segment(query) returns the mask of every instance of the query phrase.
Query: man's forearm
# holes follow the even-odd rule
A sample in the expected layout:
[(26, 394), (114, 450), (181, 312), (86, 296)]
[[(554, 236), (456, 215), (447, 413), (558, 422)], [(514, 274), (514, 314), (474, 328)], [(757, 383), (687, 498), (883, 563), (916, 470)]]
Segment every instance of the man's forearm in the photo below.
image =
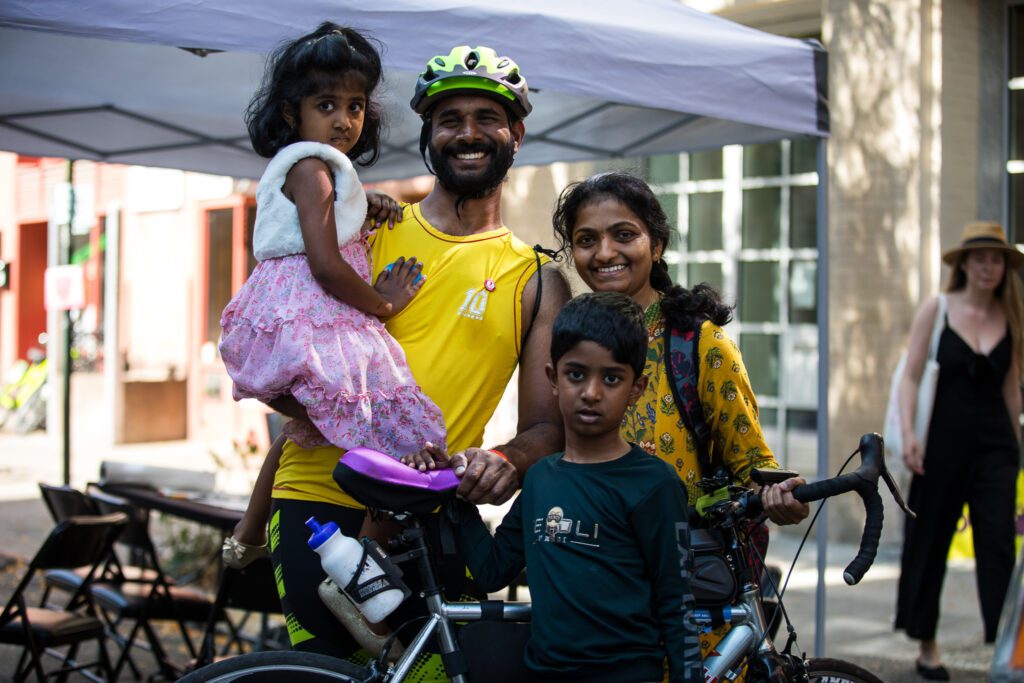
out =
[(515, 437), (505, 444), (493, 448), (505, 455), (516, 468), (519, 480), (521, 484), (528, 468), (540, 459), (563, 449), (564, 443), (564, 435), (562, 425), (548, 422), (538, 422), (518, 432)]

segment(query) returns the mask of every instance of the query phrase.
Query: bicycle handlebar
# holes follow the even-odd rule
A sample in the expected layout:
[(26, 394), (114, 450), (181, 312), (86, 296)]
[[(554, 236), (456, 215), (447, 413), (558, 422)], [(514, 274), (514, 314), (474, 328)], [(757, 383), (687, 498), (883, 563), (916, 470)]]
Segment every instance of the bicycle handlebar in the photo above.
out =
[[(792, 492), (794, 498), (805, 503), (827, 498), (851, 491), (856, 491), (864, 503), (866, 518), (859, 549), (857, 555), (846, 567), (843, 576), (848, 585), (855, 585), (861, 580), (874, 561), (883, 524), (883, 506), (878, 490), (878, 478), (882, 477), (901, 509), (910, 516), (916, 517), (904, 501), (884, 461), (884, 443), (882, 437), (876, 433), (862, 435), (860, 442), (861, 464), (856, 471), (836, 477), (796, 487)], [(747, 504), (748, 513), (762, 510), (760, 494), (751, 494)]]

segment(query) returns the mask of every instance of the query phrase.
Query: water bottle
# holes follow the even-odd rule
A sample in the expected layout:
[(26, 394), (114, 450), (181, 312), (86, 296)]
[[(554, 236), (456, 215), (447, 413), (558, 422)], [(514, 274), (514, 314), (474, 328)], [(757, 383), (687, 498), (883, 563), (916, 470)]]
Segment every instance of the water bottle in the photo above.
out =
[[(380, 561), (387, 558), (375, 543), (366, 550), (376, 550), (383, 556), (378, 559), (373, 551), (365, 553), (365, 561), (360, 568), (360, 561), (364, 556), (364, 545), (358, 541), (342, 534), (334, 521), (322, 525), (312, 516), (305, 524), (314, 532), (308, 542), (309, 546), (320, 555), (322, 567), (335, 584), (345, 592), (362, 613), (365, 619), (372, 623), (379, 623), (405, 599), (404, 586), (399, 580), (397, 585), (381, 566)], [(360, 594), (366, 595), (384, 586), (392, 586), (360, 601)], [(363, 590), (354, 590), (363, 585)], [(353, 578), (359, 571), (355, 582)]]

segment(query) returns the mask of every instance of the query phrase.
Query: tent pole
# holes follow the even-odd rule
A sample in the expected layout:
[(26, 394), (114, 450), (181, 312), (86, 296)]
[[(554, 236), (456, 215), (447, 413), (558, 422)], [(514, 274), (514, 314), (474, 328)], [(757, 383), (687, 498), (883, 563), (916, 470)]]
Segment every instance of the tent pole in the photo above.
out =
[[(819, 479), (827, 478), (830, 472), (828, 391), (829, 377), (829, 272), (827, 139), (819, 138), (817, 144), (816, 164), (818, 177), (816, 226), (818, 257), (817, 285), (818, 295), (817, 319), (818, 331), (818, 374), (817, 427), (818, 449), (817, 474)], [(825, 574), (827, 565), (828, 509), (826, 505), (821, 511), (816, 532), (817, 548), (817, 582), (815, 602), (815, 634), (814, 653), (817, 658), (825, 655), (825, 617), (826, 611)]]
[[(65, 334), (63, 392), (62, 439), (63, 473), (63, 482), (65, 486), (70, 485), (70, 415), (72, 359), (72, 346), (73, 336), (71, 310), (67, 309), (64, 313)], [(73, 183), (73, 172), (74, 160), (68, 160), (66, 178), (69, 190), (68, 224), (62, 238), (66, 240), (65, 244), (66, 248), (65, 263), (70, 264), (72, 260), (72, 233), (75, 216), (75, 195)]]

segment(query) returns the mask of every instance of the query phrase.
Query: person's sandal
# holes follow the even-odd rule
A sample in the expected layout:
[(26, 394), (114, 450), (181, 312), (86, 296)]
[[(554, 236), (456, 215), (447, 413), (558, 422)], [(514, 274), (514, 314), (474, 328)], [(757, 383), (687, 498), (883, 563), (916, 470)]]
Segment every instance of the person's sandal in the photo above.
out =
[(266, 544), (257, 546), (245, 544), (232, 536), (228, 536), (224, 541), (222, 548), (222, 559), (224, 564), (229, 567), (236, 569), (243, 569), (256, 560), (263, 557), (269, 556), (269, 551)]
[(949, 673), (945, 666), (941, 665), (933, 666), (926, 666), (919, 660), (916, 661), (916, 671), (919, 676), (927, 680), (944, 681), (949, 681), (951, 678)]

